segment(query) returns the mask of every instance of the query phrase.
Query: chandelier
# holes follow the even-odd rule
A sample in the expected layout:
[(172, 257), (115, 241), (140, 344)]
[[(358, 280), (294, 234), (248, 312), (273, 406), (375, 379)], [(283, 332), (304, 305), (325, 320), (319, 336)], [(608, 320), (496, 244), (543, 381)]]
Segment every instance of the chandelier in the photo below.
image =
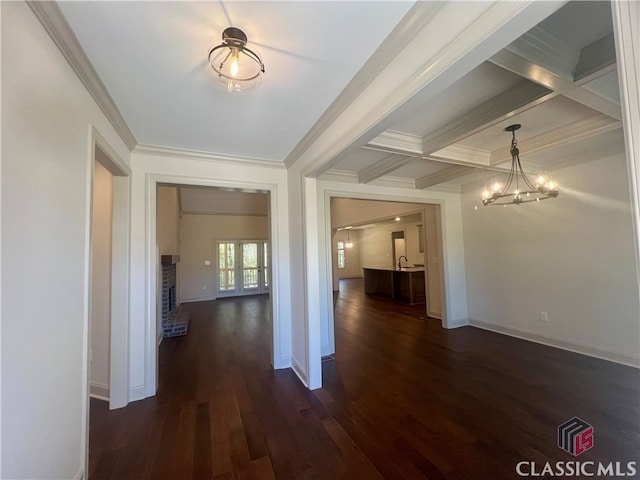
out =
[(261, 76), (265, 71), (264, 65), (259, 55), (247, 47), (247, 35), (237, 27), (227, 27), (222, 34), (222, 43), (214, 47), (209, 51), (208, 58), (209, 63), (214, 72), (214, 77), (218, 83), (230, 92), (247, 92), (255, 89), (261, 84)]
[(515, 132), (522, 127), (519, 123), (505, 127), (505, 131), (512, 131), (512, 137), (510, 149), (510, 153), (512, 158), (511, 168), (507, 179), (503, 186), (496, 178), (491, 180), (489, 185), (485, 189), (482, 195), (482, 202), (484, 206), (497, 205), (517, 205), (525, 203), (544, 200), (557, 197), (559, 193), (558, 186), (544, 173), (538, 176), (535, 183), (530, 180), (525, 173), (521, 165)]

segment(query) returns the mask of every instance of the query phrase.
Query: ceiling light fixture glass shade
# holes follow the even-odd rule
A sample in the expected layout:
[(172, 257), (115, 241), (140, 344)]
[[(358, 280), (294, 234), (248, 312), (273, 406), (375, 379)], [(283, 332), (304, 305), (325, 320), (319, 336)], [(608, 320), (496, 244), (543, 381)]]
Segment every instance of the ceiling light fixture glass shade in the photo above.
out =
[(548, 175), (543, 173), (537, 176), (536, 181), (532, 182), (525, 173), (520, 162), (519, 153), (515, 131), (522, 127), (519, 123), (505, 127), (505, 131), (512, 131), (512, 139), (510, 149), (512, 160), (510, 172), (508, 177), (504, 185), (496, 179), (492, 179), (482, 194), (482, 202), (484, 206), (497, 205), (518, 205), (523, 203), (534, 202), (551, 198), (556, 198), (559, 193), (558, 187)]
[(345, 242), (345, 246), (348, 250), (349, 249), (353, 247), (353, 243), (350, 241), (350, 237), (349, 230), (347, 230), (347, 234), (348, 236), (346, 244)]
[(208, 60), (213, 72), (214, 77), (218, 83), (230, 92), (248, 92), (256, 89), (260, 84), (265, 68), (260, 56), (255, 52), (247, 47), (247, 36), (243, 31), (235, 27), (228, 27), (223, 31), (222, 38), (223, 42), (209, 50)]

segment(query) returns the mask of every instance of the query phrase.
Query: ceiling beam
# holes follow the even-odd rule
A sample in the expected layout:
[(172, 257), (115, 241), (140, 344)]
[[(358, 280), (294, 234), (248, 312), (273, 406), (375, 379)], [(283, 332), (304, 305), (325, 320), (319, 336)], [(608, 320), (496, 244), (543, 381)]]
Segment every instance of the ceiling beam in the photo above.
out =
[(523, 82), (496, 96), (471, 110), (454, 121), (431, 133), (423, 138), (423, 154), (428, 155), (444, 148), (474, 134), (484, 130), (511, 117), (529, 109), (547, 100), (551, 92), (546, 88), (530, 82)]
[(575, 101), (618, 120), (622, 119), (620, 106), (583, 88), (579, 85), (519, 55), (507, 50), (502, 50), (491, 57), (489, 61), (507, 70), (550, 90), (555, 94), (560, 94)]
[(422, 189), (446, 182), (471, 172), (477, 168), (459, 165), (452, 165), (442, 170), (419, 178), (415, 180), (415, 189)]
[(391, 154), (383, 159), (361, 170), (357, 174), (359, 183), (368, 183), (397, 169), (407, 164), (414, 158), (395, 154)]
[[(419, 137), (394, 131), (386, 131), (367, 144), (366, 148), (413, 156), (422, 153), (422, 158), (460, 165), (479, 166), (488, 166), (490, 162), (489, 153), (452, 144), (544, 102), (555, 95), (547, 89), (531, 82), (523, 82), (476, 107), (459, 118), (423, 138), (421, 147), (417, 144)], [(409, 163), (399, 158), (392, 159), (388, 157), (358, 173), (361, 183), (368, 183)]]
[(370, 148), (376, 150), (386, 151), (390, 153), (396, 153), (414, 155), (422, 155), (422, 137), (418, 135), (414, 135), (398, 131), (390, 130), (386, 130), (365, 145), (364, 148)]

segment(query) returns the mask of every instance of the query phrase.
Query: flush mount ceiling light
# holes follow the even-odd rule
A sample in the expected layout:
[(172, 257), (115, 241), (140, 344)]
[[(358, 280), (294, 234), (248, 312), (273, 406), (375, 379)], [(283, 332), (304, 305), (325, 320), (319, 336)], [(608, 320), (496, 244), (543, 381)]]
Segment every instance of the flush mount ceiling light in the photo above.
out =
[(484, 206), (493, 205), (518, 205), (523, 203), (534, 202), (551, 198), (556, 198), (559, 193), (558, 186), (544, 173), (538, 176), (535, 183), (530, 181), (526, 175), (521, 165), (515, 132), (522, 127), (519, 123), (505, 127), (505, 131), (512, 131), (512, 138), (510, 150), (512, 160), (510, 172), (504, 186), (497, 179), (492, 179), (490, 183), (484, 191), (482, 195), (482, 202)]
[(227, 27), (222, 34), (222, 43), (214, 47), (209, 51), (208, 58), (209, 63), (214, 72), (213, 74), (216, 81), (230, 92), (247, 92), (255, 89), (261, 84), (261, 77), (265, 70), (264, 65), (259, 55), (247, 47), (247, 35), (237, 27)]

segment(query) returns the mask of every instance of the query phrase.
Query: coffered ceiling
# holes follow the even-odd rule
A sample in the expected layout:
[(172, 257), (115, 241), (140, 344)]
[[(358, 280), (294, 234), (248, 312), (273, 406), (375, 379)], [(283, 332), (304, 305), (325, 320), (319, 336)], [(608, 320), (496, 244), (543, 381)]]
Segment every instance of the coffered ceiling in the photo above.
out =
[[(61, 9), (139, 144), (161, 146), (253, 158), (267, 162), (283, 162), (406, 14), (412, 12), (412, 2), (246, 2), (229, 1), (223, 2), (60, 2)], [(610, 4), (604, 1), (570, 2), (432, 98), (404, 103), (394, 117), (394, 123), (373, 139), (337, 154), (328, 171), (320, 172), (325, 178), (364, 183), (393, 179), (417, 188), (461, 188), (508, 168), (510, 134), (503, 129), (513, 123), (523, 124), (517, 135), (525, 170), (553, 169), (623, 151), (618, 90)], [(267, 69), (261, 88), (249, 94), (232, 95), (214, 85), (205, 59), (209, 48), (219, 42), (221, 31), (230, 24), (244, 29), (251, 43), (261, 53)], [(459, 1), (461, 10), (469, 5)]]

